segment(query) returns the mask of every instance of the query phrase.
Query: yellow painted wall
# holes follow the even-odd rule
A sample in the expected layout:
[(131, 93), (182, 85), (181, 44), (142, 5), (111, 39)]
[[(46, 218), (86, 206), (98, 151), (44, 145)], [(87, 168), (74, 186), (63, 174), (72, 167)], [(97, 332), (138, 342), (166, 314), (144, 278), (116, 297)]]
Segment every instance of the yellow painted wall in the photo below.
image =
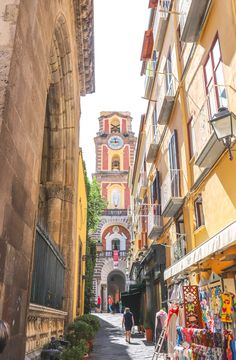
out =
[[(87, 197), (85, 181), (85, 176), (83, 166), (83, 159), (82, 152), (80, 149), (79, 156), (79, 164), (78, 185), (77, 208), (77, 229), (75, 261), (75, 273), (74, 292), (73, 315), (74, 318), (79, 315), (82, 315), (84, 312), (84, 299), (85, 281), (82, 276), (85, 275), (85, 261), (81, 259), (86, 253), (86, 244), (87, 222)], [(82, 251), (80, 254), (79, 248), (80, 240), (82, 244)], [(79, 276), (79, 265), (81, 265), (81, 273)], [(78, 309), (78, 296), (79, 298), (80, 307)], [(80, 289), (78, 289), (78, 284), (80, 284)]]

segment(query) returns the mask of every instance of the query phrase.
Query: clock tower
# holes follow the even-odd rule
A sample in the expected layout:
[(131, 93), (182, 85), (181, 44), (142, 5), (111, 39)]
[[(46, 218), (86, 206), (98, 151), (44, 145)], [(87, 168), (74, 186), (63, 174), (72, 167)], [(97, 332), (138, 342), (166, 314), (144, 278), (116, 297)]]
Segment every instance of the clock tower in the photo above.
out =
[(96, 296), (100, 295), (102, 299), (102, 307), (105, 312), (107, 309), (107, 299), (108, 295), (112, 296), (115, 302), (120, 301), (120, 292), (126, 290), (126, 279), (125, 275), (126, 263), (126, 256), (130, 243), (130, 231), (127, 216), (127, 211), (130, 205), (130, 194), (128, 186), (128, 177), (129, 167), (133, 165), (136, 139), (132, 130), (132, 118), (129, 112), (101, 112), (99, 119), (99, 129), (94, 140), (95, 141), (96, 161), (96, 173), (92, 175), (95, 176), (101, 188), (102, 197), (107, 201), (107, 207), (103, 212), (99, 226), (94, 238), (97, 242), (97, 247), (98, 253), (94, 279), (94, 292)]

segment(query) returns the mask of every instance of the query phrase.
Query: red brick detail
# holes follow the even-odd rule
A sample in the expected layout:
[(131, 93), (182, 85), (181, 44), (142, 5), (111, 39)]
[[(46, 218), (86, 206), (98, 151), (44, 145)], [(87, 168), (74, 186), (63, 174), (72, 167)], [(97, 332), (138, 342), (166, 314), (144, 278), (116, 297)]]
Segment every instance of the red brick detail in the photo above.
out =
[(127, 120), (126, 119), (122, 119), (122, 133), (127, 133)]
[(109, 121), (110, 120), (106, 119), (104, 121), (104, 131), (105, 133), (109, 133)]
[(106, 199), (107, 199), (107, 183), (102, 183), (102, 190), (101, 188), (102, 192), (102, 197)]
[(125, 195), (125, 208), (129, 208), (130, 204), (130, 191), (127, 184), (125, 184), (124, 197)]
[(108, 170), (108, 149), (106, 145), (103, 145), (102, 149), (103, 155), (102, 170)]
[(124, 148), (123, 157), (124, 170), (129, 170), (129, 147), (127, 144)]

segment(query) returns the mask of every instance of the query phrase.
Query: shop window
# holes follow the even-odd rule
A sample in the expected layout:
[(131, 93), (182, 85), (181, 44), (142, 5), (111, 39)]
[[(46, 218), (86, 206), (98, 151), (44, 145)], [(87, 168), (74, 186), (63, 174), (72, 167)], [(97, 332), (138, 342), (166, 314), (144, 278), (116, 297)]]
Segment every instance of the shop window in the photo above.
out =
[(113, 157), (112, 160), (112, 164), (111, 166), (112, 170), (120, 170), (120, 159), (118, 155), (117, 155)]
[(204, 72), (206, 93), (208, 97), (209, 115), (211, 118), (217, 112), (219, 107), (227, 107), (227, 101), (226, 88), (222, 85), (224, 85), (224, 79), (222, 61), (219, 40), (220, 39), (216, 38), (210, 51), (209, 52), (206, 62), (204, 66)]
[(194, 203), (195, 216), (196, 222), (196, 229), (205, 224), (205, 222), (203, 208), (202, 198), (201, 193), (197, 198)]

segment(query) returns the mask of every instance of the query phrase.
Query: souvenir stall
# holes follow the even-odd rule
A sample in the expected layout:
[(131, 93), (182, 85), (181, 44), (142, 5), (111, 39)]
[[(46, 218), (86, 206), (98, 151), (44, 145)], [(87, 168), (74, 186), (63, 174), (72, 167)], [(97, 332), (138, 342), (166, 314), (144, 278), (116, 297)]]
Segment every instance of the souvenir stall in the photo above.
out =
[(185, 280), (173, 285), (169, 294), (169, 302), (167, 326), (168, 353), (171, 359), (187, 359), (202, 360), (209, 359), (236, 360), (236, 299), (235, 294), (234, 279), (222, 279), (217, 275), (213, 273), (208, 279), (202, 277), (197, 285), (190, 285), (189, 278)]

